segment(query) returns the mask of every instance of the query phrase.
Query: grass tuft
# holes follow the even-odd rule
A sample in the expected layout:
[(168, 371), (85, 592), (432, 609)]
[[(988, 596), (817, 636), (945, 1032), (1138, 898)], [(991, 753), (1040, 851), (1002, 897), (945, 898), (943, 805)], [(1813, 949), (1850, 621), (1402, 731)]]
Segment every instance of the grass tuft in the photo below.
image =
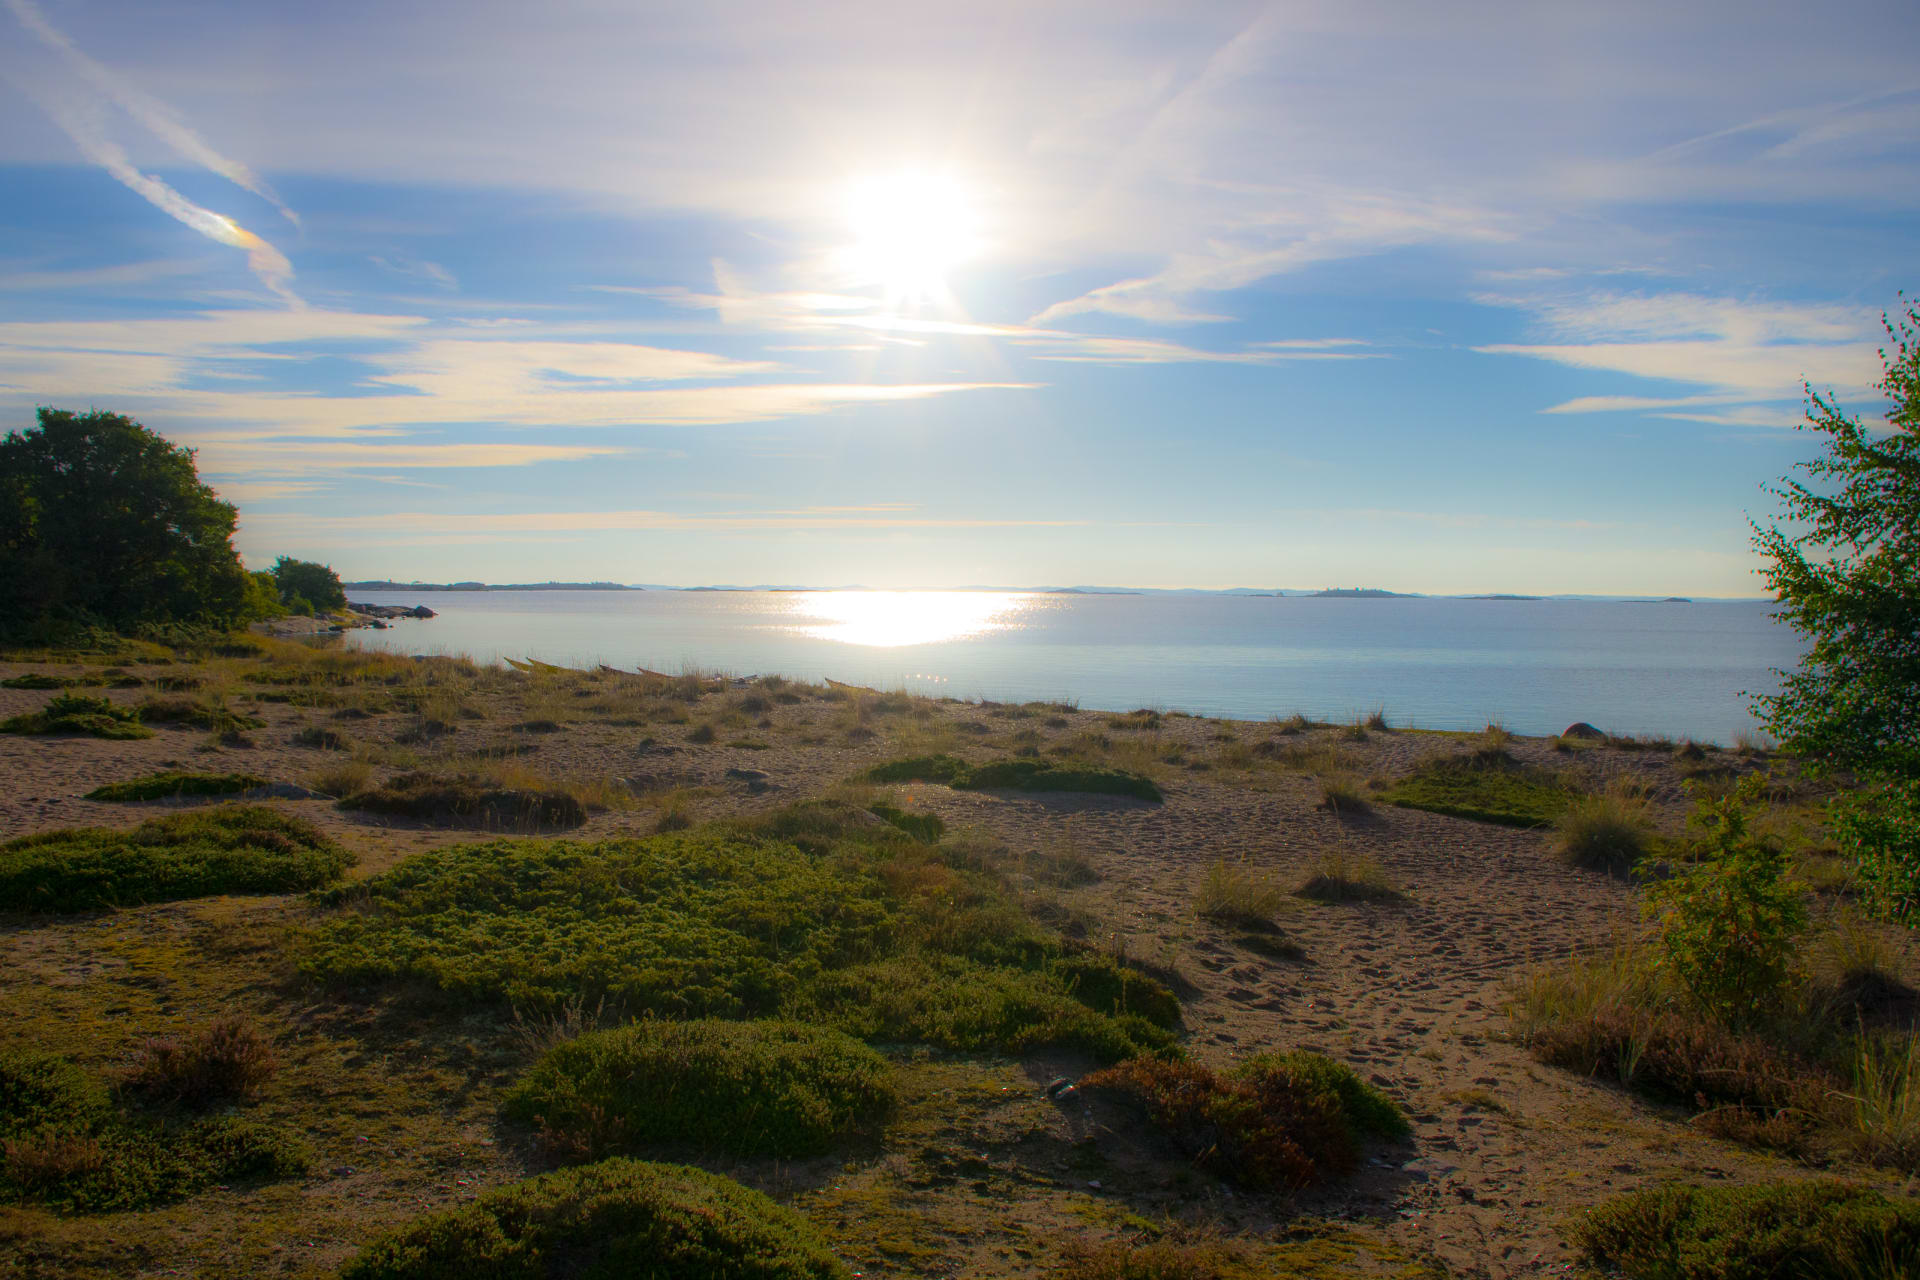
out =
[(1327, 903), (1358, 901), (1386, 902), (1403, 900), (1405, 895), (1393, 885), (1380, 865), (1371, 855), (1353, 854), (1341, 848), (1324, 852), (1316, 863), (1312, 875), (1295, 891), (1298, 896)]
[(577, 827), (586, 821), (585, 808), (577, 798), (563, 790), (509, 788), (473, 774), (445, 775), (428, 772), (412, 772), (398, 776), (378, 786), (352, 792), (339, 801), (341, 807), (416, 820), (430, 825), (531, 832)]
[(1195, 910), (1202, 917), (1225, 925), (1256, 930), (1272, 930), (1274, 915), (1288, 904), (1289, 894), (1269, 874), (1242, 863), (1230, 864), (1218, 858), (1209, 868), (1196, 895)]
[(183, 1039), (162, 1038), (146, 1041), (126, 1083), (151, 1097), (188, 1106), (200, 1106), (250, 1097), (279, 1069), (272, 1043), (249, 1022), (236, 1018), (223, 1018), (202, 1026)]
[(122, 740), (151, 738), (154, 732), (140, 723), (137, 714), (106, 699), (64, 693), (55, 696), (37, 712), (14, 716), (0, 723), (0, 733), (31, 735), (71, 734)]
[(1627, 794), (1616, 788), (1605, 792), (1574, 799), (1556, 821), (1556, 854), (1569, 866), (1621, 876), (1628, 875), (1648, 851), (1650, 832), (1644, 800)]
[(867, 780), (884, 783), (923, 782), (943, 784), (959, 790), (1010, 790), (1076, 792), (1122, 795), (1157, 803), (1164, 799), (1161, 789), (1149, 778), (1126, 771), (1094, 768), (1074, 768), (1027, 759), (1010, 759), (972, 766), (948, 754), (907, 758), (876, 766), (866, 773)]

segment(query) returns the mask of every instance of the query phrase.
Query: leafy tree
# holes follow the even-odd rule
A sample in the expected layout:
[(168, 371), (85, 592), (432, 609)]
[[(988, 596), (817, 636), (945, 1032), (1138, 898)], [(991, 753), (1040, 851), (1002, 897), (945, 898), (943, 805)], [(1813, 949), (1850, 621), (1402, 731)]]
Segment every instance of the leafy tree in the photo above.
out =
[(281, 602), (301, 613), (296, 602), (304, 602), (310, 607), (303, 612), (337, 610), (345, 607), (346, 597), (339, 578), (327, 565), (280, 556), (270, 571), (278, 589)]
[(1818, 771), (1853, 771), (1865, 784), (1836, 805), (1835, 830), (1851, 851), (1880, 910), (1902, 919), (1920, 915), (1920, 834), (1911, 820), (1920, 810), (1920, 306), (1909, 306), (1905, 314), (1885, 322), (1891, 349), (1881, 350), (1888, 431), (1875, 431), (1842, 412), (1832, 397), (1811, 392), (1804, 427), (1824, 435), (1825, 452), (1774, 488), (1796, 530), (1754, 526), (1756, 548), (1771, 561), (1764, 572), (1787, 620), (1810, 639), (1810, 649), (1797, 670), (1784, 674), (1780, 693), (1759, 699), (1756, 708), (1772, 732)]
[(99, 623), (122, 630), (171, 623), (230, 625), (245, 618), (249, 579), (231, 543), (237, 512), (198, 479), (192, 450), (175, 446), (126, 416), (96, 410), (81, 414), (42, 407), (36, 427), (8, 433), (0, 443), (0, 629), (17, 634), (47, 633), (64, 625)]

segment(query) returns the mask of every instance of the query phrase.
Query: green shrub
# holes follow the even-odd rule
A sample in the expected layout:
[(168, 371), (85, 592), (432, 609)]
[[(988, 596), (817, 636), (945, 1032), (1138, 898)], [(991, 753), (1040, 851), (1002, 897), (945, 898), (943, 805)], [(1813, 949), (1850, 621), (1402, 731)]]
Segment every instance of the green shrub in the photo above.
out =
[(137, 739), (153, 737), (153, 731), (138, 722), (136, 714), (105, 699), (65, 693), (55, 696), (37, 712), (14, 716), (0, 723), (0, 733), (23, 734), (76, 734), (111, 739)]
[(263, 806), (223, 806), (149, 820), (129, 832), (94, 828), (56, 830), (0, 843), (0, 909), (71, 912), (230, 893), (283, 893), (319, 887), (337, 879), (354, 859), (304, 820)]
[(1644, 910), (1660, 925), (1660, 964), (1677, 978), (1703, 1010), (1731, 1026), (1747, 1026), (1771, 1010), (1794, 970), (1796, 941), (1808, 922), (1802, 887), (1786, 878), (1789, 862), (1787, 852), (1768, 841), (1747, 836), (1748, 815), (1739, 795), (1703, 799), (1690, 821), (1707, 834), (1707, 845), (1698, 861), (1683, 865), (1669, 879), (1648, 886)]
[(1676, 1186), (1632, 1192), (1601, 1205), (1575, 1224), (1572, 1240), (1588, 1261), (1638, 1280), (1895, 1280), (1920, 1273), (1920, 1202), (1888, 1199), (1875, 1191), (1828, 1181), (1712, 1187)]
[(138, 717), (143, 724), (163, 723), (203, 729), (216, 734), (238, 733), (247, 729), (262, 727), (265, 722), (259, 718), (235, 712), (219, 700), (168, 697), (149, 699), (136, 708)]
[(1391, 804), (1475, 820), (1522, 827), (1537, 827), (1552, 824), (1568, 806), (1573, 794), (1557, 776), (1520, 764), (1499, 748), (1484, 748), (1472, 755), (1430, 761), (1388, 789), (1381, 797)]
[(1158, 803), (1164, 798), (1158, 786), (1146, 777), (1118, 770), (1063, 767), (1028, 759), (1012, 759), (971, 766), (947, 754), (903, 759), (874, 767), (866, 775), (869, 780), (882, 783), (923, 782), (943, 784), (961, 790), (1014, 790), (1074, 792), (1121, 795)]
[(1889, 918), (1911, 924), (1920, 919), (1920, 779), (1880, 779), (1835, 801), (1832, 817), (1836, 843), (1853, 860), (1872, 908)]
[(73, 679), (48, 675), (40, 673), (27, 673), (0, 680), (0, 688), (28, 690), (49, 690), (69, 687), (77, 682)]
[(585, 808), (575, 796), (558, 789), (504, 787), (488, 779), (469, 774), (444, 775), (427, 772), (401, 774), (380, 786), (355, 792), (339, 800), (339, 806), (412, 819), (432, 825), (532, 832), (578, 827), (586, 821)]
[(966, 1051), (1070, 1044), (1112, 1057), (1171, 1049), (1172, 1034), (1135, 1015), (1100, 1012), (1075, 995), (1090, 984), (1082, 971), (1049, 972), (1069, 952), (1063, 940), (1030, 920), (1000, 882), (987, 872), (949, 865), (933, 850), (852, 808), (819, 804), (793, 806), (760, 819), (633, 840), (500, 842), (420, 852), (350, 892), (359, 910), (327, 922), (311, 936), (299, 962), (307, 972), (336, 985), (394, 982), (422, 985), (458, 1000), (502, 1001), (546, 1011), (575, 998), (606, 1002), (636, 1017), (798, 1017), (872, 1040), (924, 1042)]
[(308, 1155), (297, 1141), (271, 1128), (244, 1119), (225, 1117), (172, 1126), (136, 1121), (114, 1112), (105, 1089), (69, 1061), (47, 1055), (0, 1054), (0, 1201), (33, 1200), (57, 1209), (87, 1212), (126, 1210), (177, 1200), (216, 1183), (286, 1178), (304, 1172)]
[(591, 1032), (555, 1046), (505, 1097), (505, 1110), (510, 1118), (539, 1127), (548, 1144), (564, 1154), (589, 1159), (634, 1152), (642, 1144), (679, 1141), (728, 1154), (788, 1158), (815, 1155), (875, 1123), (895, 1102), (889, 1066), (877, 1052), (839, 1032), (790, 1022), (647, 1021), (612, 1030)]
[(1343, 1065), (1315, 1053), (1299, 1051), (1250, 1058), (1223, 1074), (1193, 1063), (1136, 1058), (1084, 1077), (1082, 1087), (1112, 1092), (1134, 1103), (1199, 1166), (1250, 1187), (1298, 1190), (1349, 1172), (1357, 1166), (1361, 1143), (1368, 1138), (1401, 1139), (1411, 1131), (1398, 1106)]
[(104, 785), (87, 794), (88, 800), (120, 802), (143, 801), (188, 796), (220, 795), (248, 791), (269, 785), (269, 780), (254, 775), (234, 773), (216, 774), (175, 771), (165, 771), (125, 782)]
[(692, 1167), (613, 1159), (536, 1177), (484, 1194), (472, 1205), (423, 1218), (365, 1249), (342, 1270), (342, 1280), (440, 1280), (451, 1275), (480, 1280), (530, 1280), (563, 1274), (574, 1280), (849, 1280), (850, 1272), (834, 1258), (803, 1218), (730, 1179)]

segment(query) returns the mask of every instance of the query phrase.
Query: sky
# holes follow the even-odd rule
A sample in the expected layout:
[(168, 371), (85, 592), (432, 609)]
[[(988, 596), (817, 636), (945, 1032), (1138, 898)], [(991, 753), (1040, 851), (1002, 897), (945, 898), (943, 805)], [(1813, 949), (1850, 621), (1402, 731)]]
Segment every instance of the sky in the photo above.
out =
[(1892, 3), (1010, 3), (442, 2), (271, 5), (182, 0), (0, 0), (0, 429), (28, 428), (36, 406), (120, 411), (195, 451), (202, 476), (241, 511), (237, 546), (255, 568), (282, 554), (329, 562), (344, 578), (841, 585), (1363, 586), (1433, 592), (1762, 595), (1748, 524), (1778, 511), (1765, 487), (1817, 450), (1801, 422), (1807, 382), (1870, 421), (1879, 413), (1881, 317), (1920, 285), (1920, 10)]

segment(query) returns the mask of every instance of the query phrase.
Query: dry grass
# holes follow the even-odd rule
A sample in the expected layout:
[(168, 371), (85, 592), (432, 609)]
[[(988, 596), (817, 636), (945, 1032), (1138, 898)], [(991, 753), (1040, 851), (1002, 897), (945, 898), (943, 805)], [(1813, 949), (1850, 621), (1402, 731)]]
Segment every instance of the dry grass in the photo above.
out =
[(1251, 866), (1244, 862), (1228, 863), (1222, 858), (1209, 867), (1195, 895), (1194, 906), (1198, 916), (1223, 924), (1245, 928), (1271, 928), (1274, 915), (1290, 903), (1288, 893), (1269, 871)]
[(1322, 902), (1370, 901), (1381, 902), (1402, 900), (1405, 895), (1394, 886), (1377, 860), (1370, 855), (1337, 848), (1324, 852), (1315, 863), (1312, 874), (1295, 892), (1299, 896)]
[(1606, 791), (1574, 799), (1556, 823), (1555, 849), (1558, 857), (1569, 866), (1626, 876), (1648, 851), (1651, 830), (1645, 801), (1621, 787), (1609, 787)]

